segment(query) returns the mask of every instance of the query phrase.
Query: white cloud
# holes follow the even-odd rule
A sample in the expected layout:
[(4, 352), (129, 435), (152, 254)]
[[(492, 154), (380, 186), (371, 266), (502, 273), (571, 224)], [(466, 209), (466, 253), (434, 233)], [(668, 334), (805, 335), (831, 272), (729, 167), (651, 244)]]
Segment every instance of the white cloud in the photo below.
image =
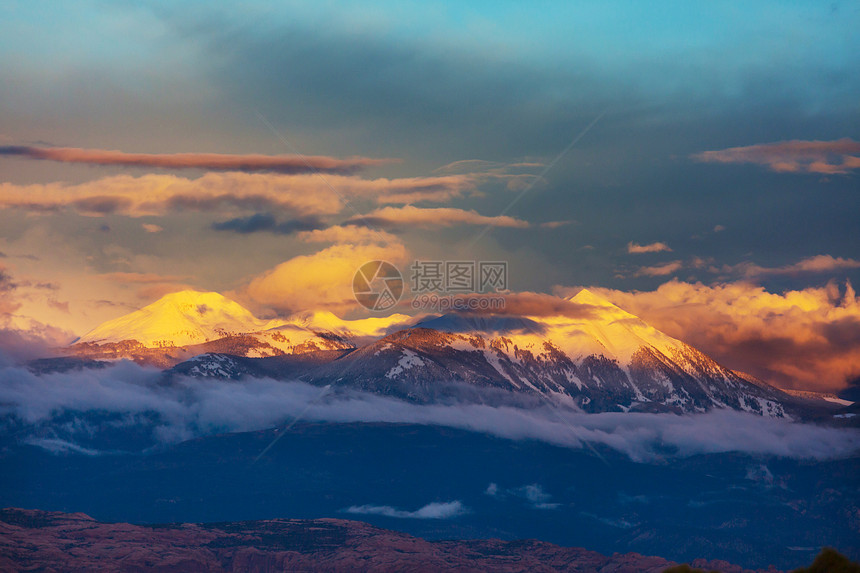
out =
[(635, 276), (650, 276), (654, 277), (671, 275), (684, 267), (682, 261), (673, 261), (662, 264), (652, 266), (642, 267), (636, 271)]
[(468, 509), (463, 505), (460, 500), (449, 502), (436, 502), (430, 503), (415, 511), (408, 511), (397, 509), (391, 506), (383, 505), (370, 505), (352, 506), (344, 510), (348, 513), (366, 515), (381, 515), (386, 517), (420, 519), (450, 519), (467, 513)]
[[(36, 375), (24, 368), (0, 368), (0, 414), (11, 414), (34, 428), (52, 424), (65, 414), (79, 417), (85, 411), (115, 412), (130, 425), (149, 424), (154, 439), (169, 443), (217, 433), (249, 431), (270, 428), (297, 417), (310, 421), (341, 422), (382, 422), (445, 426), (494, 435), (513, 440), (532, 439), (570, 448), (583, 448), (585, 441), (610, 447), (637, 461), (654, 461), (670, 456), (686, 457), (697, 454), (735, 451), (809, 459), (823, 459), (855, 455), (860, 449), (860, 430), (800, 424), (731, 411), (716, 411), (699, 415), (628, 413), (586, 414), (546, 407), (529, 409), (479, 404), (417, 405), (377, 395), (348, 391), (334, 392), (321, 401), (321, 389), (309, 384), (261, 379), (227, 381), (178, 378), (171, 385), (164, 384), (159, 371), (124, 362), (103, 369)], [(535, 489), (524, 489), (521, 495), (538, 503), (550, 503)], [(89, 427), (86, 432), (116, 432), (116, 419), (100, 429)], [(74, 442), (75, 435), (57, 437)]]
[(518, 487), (505, 489), (500, 488), (497, 483), (490, 483), (484, 493), (489, 496), (503, 499), (507, 497), (517, 497), (526, 501), (532, 508), (539, 509), (556, 509), (562, 504), (551, 502), (552, 497), (549, 493), (545, 492), (540, 484), (530, 484)]

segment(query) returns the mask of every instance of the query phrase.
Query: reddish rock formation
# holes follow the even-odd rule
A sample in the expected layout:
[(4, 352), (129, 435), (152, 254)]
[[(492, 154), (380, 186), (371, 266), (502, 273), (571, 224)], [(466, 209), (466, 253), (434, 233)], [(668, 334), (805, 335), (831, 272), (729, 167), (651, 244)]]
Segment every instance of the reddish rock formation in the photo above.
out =
[[(284, 519), (214, 524), (178, 524), (151, 526), (99, 522), (86, 515), (18, 509), (0, 509), (0, 571), (126, 571), (188, 572), (341, 571), (443, 571), (656, 573), (676, 564), (665, 559), (631, 553), (606, 556), (580, 548), (566, 548), (535, 540), (515, 541), (483, 540), (455, 541), (428, 541), (405, 534), (382, 529), (360, 522), (335, 519), (299, 520)], [(750, 573), (728, 563), (699, 561), (694, 566), (728, 573)]]

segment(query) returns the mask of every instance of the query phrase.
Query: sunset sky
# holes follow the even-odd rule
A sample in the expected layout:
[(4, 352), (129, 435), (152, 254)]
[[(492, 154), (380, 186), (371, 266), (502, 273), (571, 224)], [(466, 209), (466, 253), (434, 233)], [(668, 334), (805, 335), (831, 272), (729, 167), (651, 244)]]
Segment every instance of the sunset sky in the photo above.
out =
[(352, 275), (366, 260), (385, 259), (405, 270), (415, 260), (508, 261), (510, 290), (568, 296), (584, 286), (727, 364), (786, 387), (837, 390), (860, 374), (860, 191), (860, 6), (855, 2), (527, 2), (324, 2), (242, 3), (241, 9), (202, 2), (11, 2), (0, 4), (0, 347), (65, 344), (99, 324), (181, 289), (223, 292), (264, 318), (323, 308), (348, 317), (368, 317), (352, 298)]

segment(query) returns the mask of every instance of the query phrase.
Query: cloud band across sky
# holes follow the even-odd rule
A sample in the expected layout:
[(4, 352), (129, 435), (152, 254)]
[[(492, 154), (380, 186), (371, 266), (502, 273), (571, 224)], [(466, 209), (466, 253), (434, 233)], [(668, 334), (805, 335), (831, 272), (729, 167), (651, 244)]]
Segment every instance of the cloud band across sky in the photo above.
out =
[(454, 208), (420, 208), (408, 205), (401, 208), (387, 207), (374, 211), (368, 214), (354, 217), (347, 222), (351, 224), (385, 228), (401, 226), (424, 227), (450, 226), (456, 224), (485, 225), (514, 228), (524, 228), (529, 227), (529, 222), (506, 215), (494, 216), (487, 216), (481, 215), (474, 211)]
[(56, 147), (10, 146), (0, 146), (0, 156), (10, 156), (67, 163), (79, 163), (93, 165), (177, 169), (199, 169), (215, 171), (272, 172), (288, 174), (321, 172), (343, 174), (352, 174), (364, 168), (392, 163), (395, 159), (375, 159), (360, 157), (341, 159), (323, 156), (238, 154), (196, 153), (161, 153), (157, 154), (139, 153), (130, 153), (114, 150)]
[(765, 166), (774, 172), (795, 173), (843, 174), (860, 168), (860, 142), (847, 138), (833, 141), (811, 141), (795, 140), (730, 148), (721, 150), (707, 151), (692, 156), (700, 162), (734, 164), (750, 163)]
[[(101, 369), (36, 375), (25, 368), (3, 368), (0, 373), (7, 382), (0, 389), (0, 413), (17, 418), (22, 424), (21, 437), (44, 447), (55, 448), (56, 440), (41, 442), (43, 428), (55, 427), (70, 444), (117, 432), (148, 430), (156, 442), (173, 443), (215, 433), (253, 431), (271, 427), (300, 415), (305, 421), (395, 423), (447, 426), (513, 440), (535, 440), (576, 449), (584, 447), (584, 441), (604, 445), (639, 462), (654, 462), (668, 458), (732, 451), (806, 459), (825, 459), (854, 456), (860, 447), (860, 430), (809, 425), (731, 411), (719, 411), (693, 416), (666, 414), (622, 413), (584, 414), (555, 408), (522, 408), (471, 403), (418, 405), (372, 394), (351, 391), (339, 392), (320, 402), (320, 388), (302, 383), (249, 378), (238, 381), (211, 380), (204, 384), (192, 379), (177, 379), (173, 385), (164, 386), (159, 372), (125, 362)], [(426, 508), (421, 516), (404, 513), (402, 517), (429, 517), (436, 512)], [(85, 413), (111, 414), (101, 422)], [(70, 418), (89, 423), (68, 424)], [(365, 513), (389, 511), (365, 508)]]
[(350, 175), (329, 174), (323, 178), (311, 173), (298, 174), (224, 172), (208, 172), (198, 178), (188, 178), (170, 174), (148, 174), (136, 177), (127, 174), (110, 176), (78, 184), (54, 183), (22, 185), (0, 182), (0, 208), (13, 208), (39, 213), (69, 211), (88, 216), (116, 214), (134, 217), (163, 215), (176, 210), (210, 212), (238, 210), (281, 212), (285, 211), (302, 215), (328, 215), (340, 212), (348, 200), (360, 199), (383, 203), (424, 201), (431, 202), (446, 201), (473, 188), (473, 181), (467, 176), (456, 175), (426, 178), (366, 179)]

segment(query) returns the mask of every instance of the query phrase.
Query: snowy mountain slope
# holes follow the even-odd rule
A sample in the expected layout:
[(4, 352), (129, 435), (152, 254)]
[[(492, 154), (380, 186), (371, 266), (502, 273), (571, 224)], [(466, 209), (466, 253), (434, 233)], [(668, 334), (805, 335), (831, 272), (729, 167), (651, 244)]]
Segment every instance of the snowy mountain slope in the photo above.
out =
[(577, 295), (567, 299), (572, 303), (583, 306), (589, 310), (588, 316), (580, 319), (570, 318), (566, 316), (552, 317), (544, 320), (548, 334), (565, 353), (572, 357), (577, 358), (599, 353), (627, 365), (640, 348), (650, 348), (669, 356), (677, 350), (686, 348), (685, 344), (659, 331), (638, 318), (583, 288)]
[[(374, 336), (398, 327), (409, 318), (402, 315), (348, 322), (326, 312), (307, 313), (279, 321), (262, 321), (238, 304), (215, 293), (182, 292), (169, 295), (147, 307), (94, 329), (69, 350), (80, 357), (107, 359), (127, 357), (166, 368), (180, 364), (175, 372), (196, 376), (225, 376), (255, 375), (260, 371), (252, 359), (265, 360), (265, 376), (301, 378), (311, 382), (365, 390), (421, 402), (469, 394), (468, 399), (483, 400), (488, 392), (504, 399), (548, 401), (587, 411), (656, 411), (701, 412), (717, 408), (728, 408), (777, 417), (787, 416), (785, 405), (797, 400), (765, 383), (726, 368), (690, 346), (655, 329), (642, 320), (586, 290), (569, 299), (570, 311), (550, 317), (452, 314), (427, 319), (378, 338)], [(322, 358), (288, 365), (280, 373), (274, 357), (316, 354)], [(244, 358), (240, 365), (229, 363), (225, 355)], [(201, 354), (193, 363), (179, 364)]]
[(785, 416), (786, 394), (765, 384), (755, 384), (689, 346), (658, 331), (641, 320), (585, 290), (570, 300), (583, 311), (581, 319), (565, 316), (495, 320), (486, 317), (446, 316), (424, 321), (415, 327), (397, 332), (308, 373), (308, 379), (318, 382), (327, 381), (419, 401), (438, 399), (441, 394), (458, 392), (453, 386), (466, 386), (510, 392), (566, 404), (588, 411), (667, 410), (683, 412), (701, 412), (716, 408), (729, 408), (777, 417)]

